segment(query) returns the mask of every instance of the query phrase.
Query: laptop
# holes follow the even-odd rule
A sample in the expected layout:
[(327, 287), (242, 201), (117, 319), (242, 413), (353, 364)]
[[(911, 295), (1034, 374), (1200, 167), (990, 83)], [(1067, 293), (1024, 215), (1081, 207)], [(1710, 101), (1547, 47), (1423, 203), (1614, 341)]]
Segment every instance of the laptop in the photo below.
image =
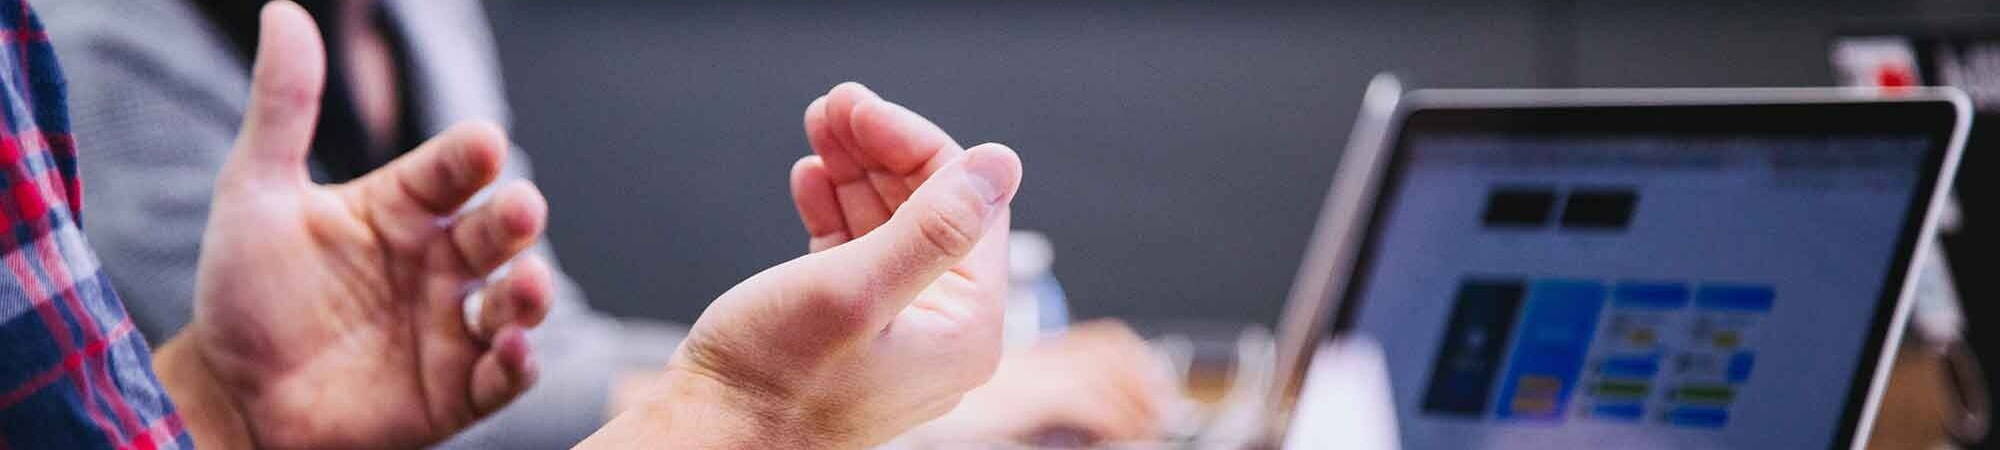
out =
[(1965, 96), (1952, 89), (1832, 89), (1434, 90), (1404, 93), (1392, 78), (1373, 82), (1290, 297), (1280, 335), (1280, 376), (1271, 401), (1270, 444), (1302, 428), (1337, 426), (1297, 414), (1317, 350), (1339, 340), (1366, 340), (1378, 345), (1399, 444), (1404, 448), (1862, 448), (1907, 315), (1913, 267), (1929, 237), (1970, 123)]

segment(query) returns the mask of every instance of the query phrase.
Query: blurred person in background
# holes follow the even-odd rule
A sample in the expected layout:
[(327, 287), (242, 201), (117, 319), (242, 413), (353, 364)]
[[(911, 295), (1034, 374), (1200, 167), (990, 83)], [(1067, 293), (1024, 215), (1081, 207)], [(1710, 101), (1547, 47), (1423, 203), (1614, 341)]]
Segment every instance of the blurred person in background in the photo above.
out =
[[(93, 147), (80, 164), (97, 200), (88, 205), (86, 228), (101, 251), (112, 282), (122, 287), (138, 328), (156, 342), (174, 334), (191, 318), (192, 291), (212, 186), (248, 100), (250, 56), (256, 53), (256, 12), (265, 0), (66, 0), (40, 5), (65, 65), (69, 68), (75, 134)], [(331, 183), (362, 177), (399, 155), (415, 138), (437, 133), (443, 125), (474, 118), (506, 124), (509, 116), (490, 34), (479, 2), (469, 0), (308, 0), (300, 2), (322, 25), (329, 54), (327, 83), (310, 157), (313, 179)], [(528, 251), (549, 260), (555, 292), (547, 322), (528, 337), (544, 358), (539, 383), (515, 404), (449, 444), (477, 448), (544, 448), (566, 445), (596, 429), (607, 416), (648, 397), (649, 385), (620, 380), (650, 380), (685, 331), (677, 325), (610, 317), (591, 310), (582, 292), (563, 272), (547, 244)], [(1100, 358), (1107, 354), (1142, 355), (1147, 349), (1135, 338), (1087, 339), (1088, 344), (1035, 346), (1023, 352), (1022, 361), (1077, 360), (1071, 363), (1008, 364), (1004, 366), (1062, 368), (1071, 374), (1004, 369), (989, 389), (1010, 391), (1008, 395), (974, 395), (972, 399), (1005, 398), (1011, 402), (968, 401), (966, 408), (1003, 408), (1005, 413), (960, 412), (930, 429), (960, 439), (1013, 439), (1057, 428), (1097, 439), (1139, 439), (1150, 433), (1158, 409), (1151, 397), (1131, 395), (1148, 382), (1146, 358)], [(815, 103), (815, 111), (844, 120), (853, 109), (880, 99), (852, 84)], [(885, 123), (913, 132), (914, 141), (950, 139), (928, 122), (898, 107)], [(816, 152), (852, 135), (851, 126), (816, 130), (809, 110), (808, 133)], [(526, 155), (512, 148), (503, 179), (530, 178)], [(855, 208), (842, 222), (880, 222), (893, 207)], [(813, 251), (825, 250), (831, 241), (807, 213)], [(906, 198), (912, 185), (866, 199), (880, 205)], [(1112, 416), (1080, 412), (1088, 405), (1121, 405)], [(1132, 335), (1124, 327), (1097, 328), (1088, 335)], [(1080, 346), (1099, 349), (1088, 352), (1062, 350)], [(799, 169), (795, 178), (821, 169)], [(855, 227), (855, 237), (873, 227)]]

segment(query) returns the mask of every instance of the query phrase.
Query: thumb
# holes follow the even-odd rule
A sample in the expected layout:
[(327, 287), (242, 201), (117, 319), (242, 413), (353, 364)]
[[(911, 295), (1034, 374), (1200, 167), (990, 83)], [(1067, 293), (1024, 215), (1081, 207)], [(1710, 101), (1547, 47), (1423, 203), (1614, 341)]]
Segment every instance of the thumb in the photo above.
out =
[(288, 0), (269, 2), (262, 10), (259, 39), (252, 76), (251, 98), (233, 151), (225, 165), (223, 176), (235, 179), (308, 180), (305, 163), (318, 117), (321, 96), (326, 76), (326, 56), (319, 31), (311, 16), (300, 6)]
[[(868, 315), (875, 323), (889, 320), (943, 273), (963, 263), (975, 269), (967, 277), (1005, 277), (1004, 269), (1005, 246), (980, 244), (1006, 213), (1019, 185), (1023, 171), (1017, 153), (1000, 144), (985, 144), (970, 149), (927, 179), (884, 225), (851, 242), (823, 252), (825, 261), (851, 276), (839, 277), (844, 282), (862, 283), (858, 286), (841, 286), (844, 292), (866, 292), (873, 302)], [(974, 279), (984, 285), (987, 280)]]

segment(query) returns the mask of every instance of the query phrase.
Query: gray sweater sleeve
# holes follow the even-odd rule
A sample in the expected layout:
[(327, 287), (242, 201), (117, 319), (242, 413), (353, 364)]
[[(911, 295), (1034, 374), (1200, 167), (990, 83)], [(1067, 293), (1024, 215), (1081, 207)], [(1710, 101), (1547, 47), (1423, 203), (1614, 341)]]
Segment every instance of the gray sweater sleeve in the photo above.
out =
[(63, 46), (62, 61), (69, 73), (73, 131), (78, 141), (81, 173), (87, 190), (83, 220), (86, 233), (102, 259), (107, 274), (119, 288), (136, 326), (153, 342), (163, 342), (191, 319), (196, 263), (207, 218), (214, 177), (233, 140), (236, 119), (231, 98), (191, 87), (162, 83), (169, 68), (132, 54), (134, 49), (113, 40), (74, 39), (77, 46)]
[[(196, 265), (208, 215), (213, 179), (231, 147), (247, 101), (247, 64), (228, 50), (199, 17), (178, 0), (68, 0), (39, 5), (69, 79), (70, 104), (87, 199), (82, 224), (139, 328), (156, 343), (168, 338), (191, 319)], [(529, 336), (542, 371), (536, 386), (509, 407), (443, 445), (452, 448), (557, 448), (572, 445), (602, 424), (607, 390), (616, 371), (661, 363), (677, 344), (682, 332), (677, 325), (610, 318), (590, 309), (583, 294), (557, 263), (548, 244), (530, 250), (549, 258), (556, 270), (557, 292), (550, 318)], [(517, 148), (511, 154), (504, 178), (530, 178), (527, 156)], [(433, 111), (431, 115), (458, 121), (448, 111)], [(424, 0), (415, 4), (439, 8), (439, 0)], [(426, 24), (438, 28), (455, 21), (443, 20)], [(453, 64), (434, 64), (464, 70), (481, 70)], [(450, 33), (433, 27), (426, 34)]]

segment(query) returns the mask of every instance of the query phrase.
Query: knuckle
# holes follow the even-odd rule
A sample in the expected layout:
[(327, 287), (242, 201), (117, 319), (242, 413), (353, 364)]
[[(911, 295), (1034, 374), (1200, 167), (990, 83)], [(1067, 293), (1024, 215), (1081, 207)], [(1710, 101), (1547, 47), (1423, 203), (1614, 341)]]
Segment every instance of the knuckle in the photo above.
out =
[(441, 157), (429, 159), (420, 170), (426, 171), (423, 175), (433, 180), (442, 180), (459, 183), (464, 183), (466, 176), (460, 166), (464, 165), (468, 166), (472, 164), (472, 152), (460, 149), (452, 149), (459, 150), (455, 155), (449, 152)]
[[(283, 111), (297, 110), (318, 107), (319, 92), (311, 86), (304, 83), (288, 82), (268, 82), (256, 84), (256, 96), (265, 108)], [(274, 78), (278, 75), (266, 75)]]
[(940, 253), (953, 257), (962, 257), (970, 253), (976, 244), (978, 234), (979, 220), (973, 212), (967, 209), (955, 208), (940, 208), (932, 210), (918, 223), (919, 230), (929, 245)]

